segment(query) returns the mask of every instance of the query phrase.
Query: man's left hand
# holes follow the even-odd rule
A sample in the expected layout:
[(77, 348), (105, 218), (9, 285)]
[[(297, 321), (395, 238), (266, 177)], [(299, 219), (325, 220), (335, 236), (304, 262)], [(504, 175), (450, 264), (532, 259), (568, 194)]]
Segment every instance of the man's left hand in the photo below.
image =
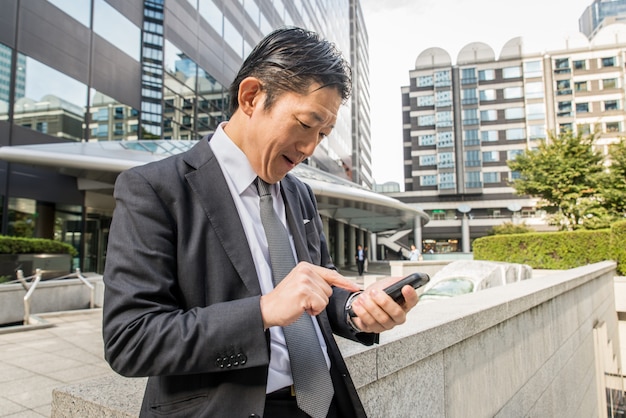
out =
[(416, 305), (419, 299), (416, 290), (409, 285), (402, 287), (402, 294), (405, 302), (401, 304), (396, 303), (392, 298), (385, 293), (383, 289), (392, 284), (402, 279), (391, 277), (386, 279), (378, 281), (367, 288), (352, 302), (352, 308), (357, 317), (353, 318), (354, 323), (361, 331), (366, 332), (379, 333), (390, 329), (405, 322), (407, 313)]

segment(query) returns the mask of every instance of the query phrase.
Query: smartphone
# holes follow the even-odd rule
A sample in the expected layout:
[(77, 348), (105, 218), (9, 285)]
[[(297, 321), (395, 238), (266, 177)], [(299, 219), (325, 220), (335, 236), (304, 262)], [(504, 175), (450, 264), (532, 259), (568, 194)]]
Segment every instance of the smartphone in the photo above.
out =
[(411, 285), (414, 289), (418, 289), (429, 282), (430, 278), (427, 274), (423, 273), (412, 273), (399, 281), (391, 285), (384, 289), (384, 290), (396, 303), (400, 304), (404, 302), (404, 297), (402, 296), (401, 289), (406, 285)]
[[(392, 284), (384, 289), (384, 290), (395, 302), (400, 304), (404, 302), (404, 298), (401, 292), (402, 288), (407, 285), (411, 285), (415, 290), (423, 286), (429, 282), (430, 278), (427, 274), (423, 273), (413, 273), (395, 283)], [(350, 317), (354, 317), (358, 316), (353, 312), (351, 304), (348, 308), (348, 312)]]

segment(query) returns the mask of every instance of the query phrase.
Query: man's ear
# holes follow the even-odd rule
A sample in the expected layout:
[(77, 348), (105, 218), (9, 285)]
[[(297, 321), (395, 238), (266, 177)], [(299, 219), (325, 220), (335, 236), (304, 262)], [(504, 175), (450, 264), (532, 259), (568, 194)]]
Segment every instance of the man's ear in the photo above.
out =
[(254, 77), (247, 77), (240, 82), (238, 93), (238, 98), (239, 108), (246, 114), (250, 116), (255, 107), (259, 105), (261, 94), (263, 91), (261, 81)]

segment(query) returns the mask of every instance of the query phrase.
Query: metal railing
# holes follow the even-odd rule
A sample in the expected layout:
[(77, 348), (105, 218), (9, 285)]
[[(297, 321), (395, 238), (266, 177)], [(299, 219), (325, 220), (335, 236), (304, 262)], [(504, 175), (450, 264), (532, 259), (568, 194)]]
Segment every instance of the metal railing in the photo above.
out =
[[(20, 268), (17, 272), (17, 278), (27, 292), (23, 299), (24, 301), (24, 316), (23, 325), (30, 325), (31, 298), (42, 278), (42, 270), (37, 268), (33, 276), (24, 277), (23, 271)], [(95, 305), (95, 286), (88, 281), (82, 274), (79, 268), (76, 268), (74, 273), (48, 280), (48, 282), (70, 278), (77, 278), (90, 289), (90, 309), (93, 309)], [(28, 280), (33, 280), (32, 283), (28, 283)]]

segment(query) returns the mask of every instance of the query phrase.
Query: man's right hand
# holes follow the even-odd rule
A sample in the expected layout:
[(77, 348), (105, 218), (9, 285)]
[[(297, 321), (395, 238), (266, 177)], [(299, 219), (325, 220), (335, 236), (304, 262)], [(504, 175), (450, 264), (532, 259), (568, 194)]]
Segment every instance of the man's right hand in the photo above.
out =
[(356, 284), (344, 277), (336, 271), (301, 261), (272, 291), (262, 296), (260, 303), (261, 312), (265, 329), (274, 326), (285, 326), (295, 322), (305, 311), (313, 316), (317, 315), (325, 309), (332, 294), (332, 286), (342, 287), (349, 291), (354, 292), (361, 290)]

